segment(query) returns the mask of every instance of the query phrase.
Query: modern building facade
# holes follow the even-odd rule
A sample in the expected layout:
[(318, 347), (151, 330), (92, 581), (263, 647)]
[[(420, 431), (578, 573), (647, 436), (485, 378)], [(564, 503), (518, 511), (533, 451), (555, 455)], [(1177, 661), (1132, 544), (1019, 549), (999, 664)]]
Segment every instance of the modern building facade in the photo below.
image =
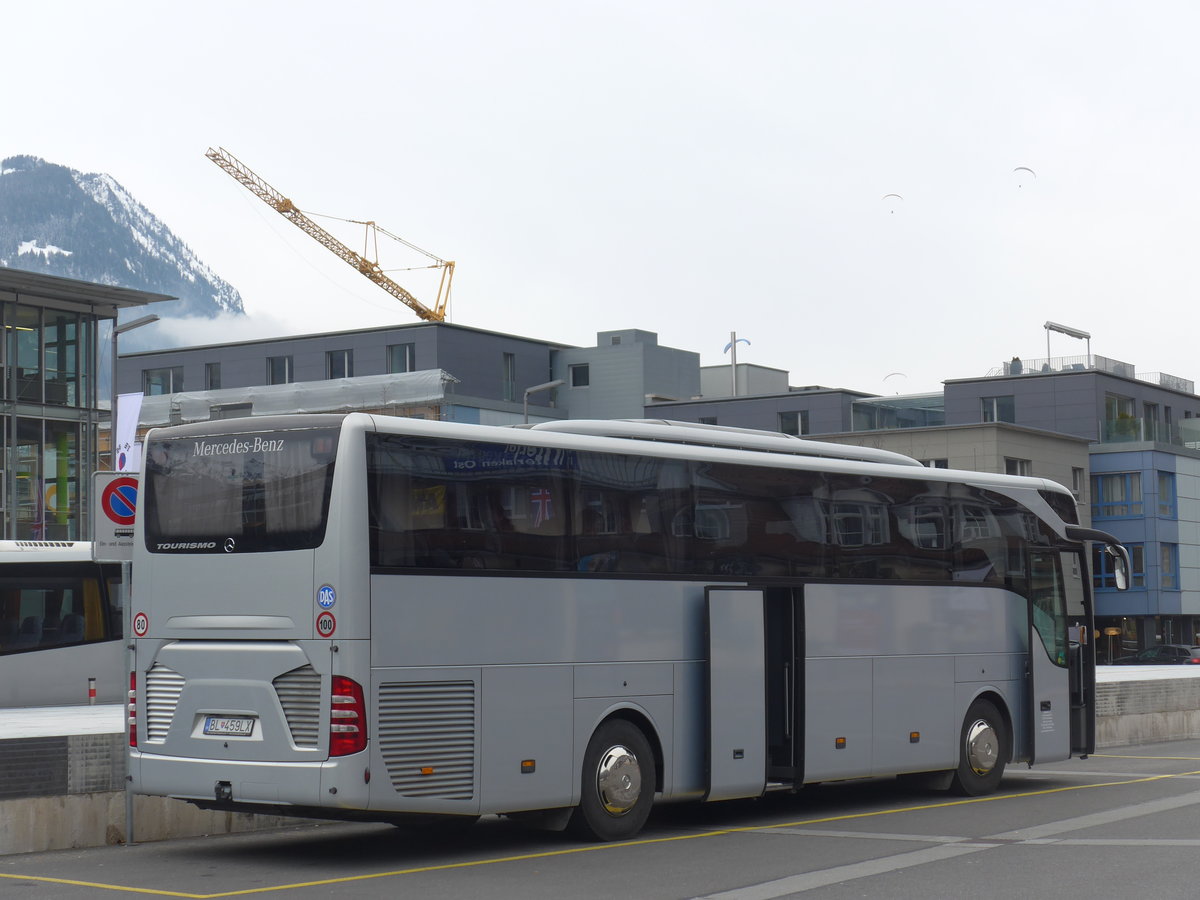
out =
[(602, 332), (595, 347), (578, 347), (444, 323), (416, 324), (121, 355), (118, 371), (119, 393), (144, 391), (142, 426), (225, 415), (312, 411), (375, 411), (477, 424), (513, 424), (550, 419), (640, 417), (648, 398), (692, 396), (699, 390), (699, 355), (658, 345), (656, 334), (637, 330)]
[(92, 473), (99, 467), (99, 424), (108, 417), (109, 398), (98, 396), (98, 363), (111, 361), (111, 348), (101, 340), (101, 327), (114, 321), (119, 309), (168, 300), (172, 297), (0, 267), (0, 322), (4, 336), (0, 346), (4, 373), (0, 389), (0, 434), (4, 463), (0, 486), (4, 538), (73, 540), (87, 538)]

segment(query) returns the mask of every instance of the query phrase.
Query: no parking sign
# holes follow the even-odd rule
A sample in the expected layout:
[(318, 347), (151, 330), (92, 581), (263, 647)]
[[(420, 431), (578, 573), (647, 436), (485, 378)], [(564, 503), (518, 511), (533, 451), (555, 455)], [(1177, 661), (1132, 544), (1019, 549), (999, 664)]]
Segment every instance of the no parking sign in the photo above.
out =
[(100, 561), (127, 561), (132, 559), (133, 537), (139, 486), (138, 476), (123, 472), (96, 472), (93, 477), (92, 514), (94, 558)]

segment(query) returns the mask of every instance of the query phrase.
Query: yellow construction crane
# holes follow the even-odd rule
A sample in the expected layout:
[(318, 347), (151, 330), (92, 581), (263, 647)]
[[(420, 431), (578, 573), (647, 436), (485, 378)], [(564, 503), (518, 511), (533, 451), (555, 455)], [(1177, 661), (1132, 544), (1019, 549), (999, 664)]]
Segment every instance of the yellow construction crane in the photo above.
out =
[[(445, 321), (455, 263), (444, 260), (379, 227), (373, 221), (343, 220), (365, 226), (364, 253), (358, 254), (328, 232), (297, 208), (294, 203), (266, 182), (226, 150), (210, 148), (205, 155), (275, 210), (379, 286), (413, 310), (423, 321)], [(423, 303), (389, 277), (379, 265), (377, 236), (379, 232), (434, 260), (433, 264), (425, 268), (440, 268), (442, 272), (436, 303), (431, 307)], [(365, 252), (374, 241), (375, 259), (368, 259)]]

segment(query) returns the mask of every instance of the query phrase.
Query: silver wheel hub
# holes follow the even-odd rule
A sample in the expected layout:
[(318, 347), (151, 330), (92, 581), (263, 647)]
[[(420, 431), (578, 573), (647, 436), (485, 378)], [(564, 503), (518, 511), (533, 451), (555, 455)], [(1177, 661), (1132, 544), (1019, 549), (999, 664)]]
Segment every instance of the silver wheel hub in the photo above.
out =
[(993, 770), (998, 762), (1000, 749), (996, 732), (990, 723), (982, 719), (977, 719), (966, 729), (965, 748), (968, 765), (977, 775), (985, 776)]
[(623, 816), (632, 810), (641, 795), (642, 781), (640, 766), (636, 757), (629, 749), (621, 745), (616, 745), (608, 749), (601, 757), (597, 771), (597, 788), (600, 800), (606, 812), (615, 817)]

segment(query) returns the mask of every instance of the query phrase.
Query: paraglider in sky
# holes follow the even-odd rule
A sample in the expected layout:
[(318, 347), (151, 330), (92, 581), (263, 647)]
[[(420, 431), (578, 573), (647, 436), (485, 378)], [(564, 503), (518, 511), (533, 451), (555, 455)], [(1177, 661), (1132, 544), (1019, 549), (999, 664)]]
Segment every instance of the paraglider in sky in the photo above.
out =
[(881, 198), (886, 201), (890, 201), (891, 208), (889, 212), (894, 213), (897, 203), (902, 202), (904, 198), (900, 195), (895, 193), (890, 193), (885, 195)]
[(1032, 180), (1036, 179), (1036, 173), (1030, 167), (1020, 166), (1013, 169), (1013, 173), (1018, 176), (1018, 188), (1022, 187), (1025, 180)]

